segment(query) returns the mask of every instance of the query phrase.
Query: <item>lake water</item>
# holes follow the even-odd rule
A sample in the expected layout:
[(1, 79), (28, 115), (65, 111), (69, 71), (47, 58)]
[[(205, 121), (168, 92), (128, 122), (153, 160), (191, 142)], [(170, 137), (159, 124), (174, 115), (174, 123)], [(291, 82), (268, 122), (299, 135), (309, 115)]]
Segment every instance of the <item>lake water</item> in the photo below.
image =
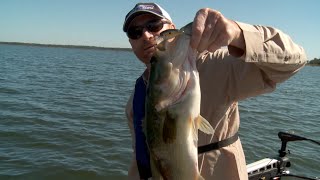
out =
[[(65, 48), (7, 45), (1, 44), (0, 49), (0, 179), (126, 179), (126, 175), (131, 156), (131, 139), (124, 113), (124, 107), (128, 97), (132, 91), (135, 80), (140, 74), (144, 67), (130, 51)], [(247, 100), (240, 103), (241, 123), (240, 134), (248, 163), (265, 157), (276, 156), (281, 144), (277, 136), (278, 131), (290, 131), (296, 134), (320, 141), (320, 130), (319, 125), (320, 111), (319, 107), (320, 101), (320, 67), (313, 67), (307, 66), (296, 75), (280, 86), (275, 92)], [(303, 175), (320, 176), (320, 159), (319, 146), (305, 141), (288, 143), (292, 165), (291, 172)]]

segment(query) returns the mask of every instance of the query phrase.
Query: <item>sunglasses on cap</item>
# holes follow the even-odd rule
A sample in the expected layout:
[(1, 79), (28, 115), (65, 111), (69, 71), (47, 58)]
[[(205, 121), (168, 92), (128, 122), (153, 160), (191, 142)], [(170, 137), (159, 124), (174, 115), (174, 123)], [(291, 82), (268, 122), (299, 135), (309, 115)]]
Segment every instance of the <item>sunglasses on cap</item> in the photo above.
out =
[(144, 28), (146, 28), (147, 31), (155, 33), (156, 32), (160, 31), (163, 27), (164, 24), (168, 24), (171, 22), (167, 21), (164, 21), (160, 19), (155, 19), (157, 20), (153, 20), (149, 21), (143, 25), (141, 26), (130, 26), (127, 31), (127, 36), (131, 39), (135, 40), (140, 38), (142, 36)]

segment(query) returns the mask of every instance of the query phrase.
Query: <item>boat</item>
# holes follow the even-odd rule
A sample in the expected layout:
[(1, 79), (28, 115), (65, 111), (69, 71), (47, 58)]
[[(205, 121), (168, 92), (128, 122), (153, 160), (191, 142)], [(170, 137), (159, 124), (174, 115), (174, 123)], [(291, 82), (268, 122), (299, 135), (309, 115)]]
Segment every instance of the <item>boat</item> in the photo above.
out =
[(290, 173), (290, 169), (291, 163), (289, 157), (286, 156), (289, 152), (286, 147), (288, 142), (293, 141), (298, 141), (305, 140), (320, 145), (320, 142), (307, 138), (285, 132), (279, 132), (278, 135), (281, 141), (281, 148), (277, 157), (271, 158), (264, 158), (262, 159), (249, 164), (247, 164), (247, 171), (249, 179), (250, 180), (281, 180), (282, 177), (292, 177), (295, 179), (320, 180), (319, 179), (318, 177), (308, 177), (300, 175), (298, 175)]

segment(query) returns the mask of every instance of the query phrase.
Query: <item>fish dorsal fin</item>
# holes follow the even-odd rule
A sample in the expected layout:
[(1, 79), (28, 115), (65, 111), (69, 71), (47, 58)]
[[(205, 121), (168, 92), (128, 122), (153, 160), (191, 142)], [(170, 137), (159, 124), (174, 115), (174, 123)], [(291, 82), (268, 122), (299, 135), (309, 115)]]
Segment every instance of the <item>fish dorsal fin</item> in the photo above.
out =
[(205, 118), (200, 115), (199, 114), (197, 121), (199, 130), (200, 130), (205, 133), (207, 134), (211, 134), (213, 135), (215, 131), (214, 130), (212, 126), (210, 124)]

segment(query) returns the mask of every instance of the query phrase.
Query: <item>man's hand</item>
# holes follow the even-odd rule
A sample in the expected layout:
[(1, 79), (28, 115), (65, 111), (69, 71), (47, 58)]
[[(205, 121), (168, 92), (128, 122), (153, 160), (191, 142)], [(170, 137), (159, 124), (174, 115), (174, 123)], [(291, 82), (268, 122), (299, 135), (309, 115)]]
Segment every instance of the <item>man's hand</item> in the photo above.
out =
[(191, 47), (198, 50), (199, 53), (205, 50), (212, 52), (224, 46), (229, 46), (229, 45), (242, 49), (240, 50), (245, 50), (245, 44), (242, 31), (238, 25), (233, 21), (226, 18), (219, 12), (215, 10), (207, 8), (199, 10), (196, 15), (193, 22), (192, 30), (191, 43)]

